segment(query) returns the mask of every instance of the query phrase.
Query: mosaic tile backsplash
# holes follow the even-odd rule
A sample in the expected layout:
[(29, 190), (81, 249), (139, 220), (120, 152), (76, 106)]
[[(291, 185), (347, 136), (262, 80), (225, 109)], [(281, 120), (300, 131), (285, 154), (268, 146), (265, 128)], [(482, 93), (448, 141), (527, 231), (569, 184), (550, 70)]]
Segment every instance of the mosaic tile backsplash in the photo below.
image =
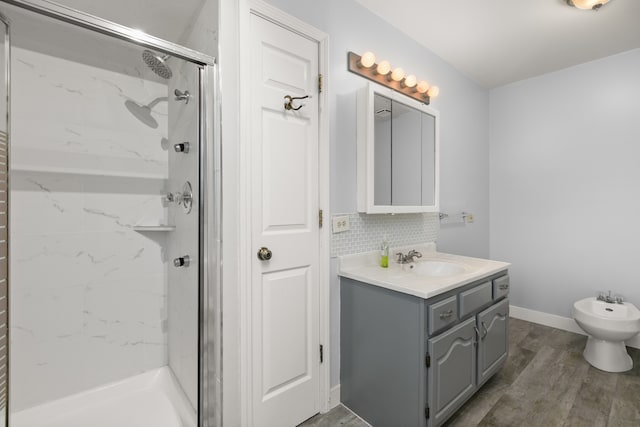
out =
[(404, 246), (416, 243), (432, 242), (437, 239), (439, 228), (439, 222), (438, 213), (412, 214), (375, 214), (352, 213), (348, 214), (337, 214), (333, 215), (348, 215), (350, 224), (350, 231), (332, 234), (331, 243), (331, 257), (371, 251), (379, 248), (384, 236), (387, 236), (390, 247)]

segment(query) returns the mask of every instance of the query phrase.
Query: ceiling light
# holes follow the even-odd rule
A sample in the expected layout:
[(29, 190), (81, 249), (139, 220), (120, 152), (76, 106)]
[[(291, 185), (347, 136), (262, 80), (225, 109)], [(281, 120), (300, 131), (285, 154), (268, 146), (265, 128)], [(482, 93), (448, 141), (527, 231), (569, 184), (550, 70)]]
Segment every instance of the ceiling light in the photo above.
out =
[(567, 4), (576, 8), (584, 10), (597, 10), (605, 4), (609, 2), (609, 0), (567, 0)]

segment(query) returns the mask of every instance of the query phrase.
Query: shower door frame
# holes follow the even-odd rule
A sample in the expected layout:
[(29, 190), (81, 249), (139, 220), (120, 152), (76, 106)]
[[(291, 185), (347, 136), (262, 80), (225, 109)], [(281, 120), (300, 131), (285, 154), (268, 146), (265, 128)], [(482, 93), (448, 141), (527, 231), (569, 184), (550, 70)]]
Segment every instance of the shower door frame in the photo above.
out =
[[(221, 223), (221, 178), (219, 113), (218, 82), (216, 59), (198, 51), (152, 36), (137, 30), (46, 0), (0, 0), (4, 3), (34, 12), (45, 16), (163, 53), (192, 63), (198, 66), (200, 99), (199, 110), (199, 232), (199, 276), (198, 375), (198, 427), (212, 427), (221, 425), (221, 395), (216, 376), (221, 379), (221, 322), (221, 272), (220, 261), (221, 241), (220, 237)], [(9, 420), (10, 389), (7, 383), (6, 425), (10, 427)], [(7, 26), (7, 44), (10, 39), (11, 23), (5, 18)], [(10, 77), (8, 77), (8, 99), (10, 99)], [(11, 142), (10, 133), (7, 144), (9, 153)], [(8, 381), (10, 363), (9, 359), (7, 374)], [(7, 319), (7, 331), (9, 331), (9, 319)]]
[(10, 21), (4, 14), (0, 13), (0, 21), (4, 26), (4, 42), (2, 47), (4, 64), (5, 81), (0, 84), (4, 84), (6, 89), (6, 99), (0, 101), (6, 103), (6, 179), (6, 223), (5, 227), (6, 233), (5, 243), (7, 251), (6, 256), (5, 285), (6, 283), (5, 301), (6, 305), (5, 310), (6, 314), (5, 329), (5, 361), (3, 362), (5, 366), (5, 390), (4, 409), (5, 413), (4, 426), (8, 426), (9, 410), (9, 397), (10, 364), (9, 360), (10, 354), (10, 339), (9, 323), (10, 309), (9, 305), (10, 291), (9, 285), (10, 269), (10, 258), (9, 254), (10, 240), (10, 199), (9, 195), (10, 187), (10, 161), (11, 157), (10, 150), (11, 124), (10, 120), (11, 116), (10, 106), (11, 88), (11, 57), (10, 48), (11, 44), (10, 29)]

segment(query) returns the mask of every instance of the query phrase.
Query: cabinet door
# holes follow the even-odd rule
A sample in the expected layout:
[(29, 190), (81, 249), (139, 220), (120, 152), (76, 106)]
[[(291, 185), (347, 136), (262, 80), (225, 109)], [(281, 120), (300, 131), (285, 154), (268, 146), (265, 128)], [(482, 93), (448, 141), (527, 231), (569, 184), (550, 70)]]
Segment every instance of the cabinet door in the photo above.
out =
[(480, 386), (494, 374), (502, 365), (506, 359), (508, 354), (508, 332), (509, 310), (509, 301), (506, 299), (477, 314), (477, 325), (480, 335), (478, 346), (478, 386)]
[(429, 426), (439, 426), (476, 391), (476, 376), (475, 317), (473, 317), (442, 334), (428, 340), (428, 350), (431, 360), (430, 366), (428, 370), (428, 401), (430, 413)]

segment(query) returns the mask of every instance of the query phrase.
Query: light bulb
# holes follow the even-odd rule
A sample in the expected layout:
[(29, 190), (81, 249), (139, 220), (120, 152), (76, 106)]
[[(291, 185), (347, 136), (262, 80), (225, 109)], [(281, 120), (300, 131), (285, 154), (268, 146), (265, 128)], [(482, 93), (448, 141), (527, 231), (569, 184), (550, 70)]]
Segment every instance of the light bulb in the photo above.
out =
[(419, 82), (418, 83), (416, 89), (419, 93), (423, 94), (427, 92), (429, 88), (429, 83), (423, 80)]
[(408, 88), (413, 88), (415, 85), (416, 87), (416, 80), (417, 80), (415, 75), (408, 75), (405, 79), (403, 83), (404, 86)]
[(568, 0), (568, 3), (579, 9), (586, 10), (597, 9), (608, 2), (610, 0)]
[(359, 61), (359, 66), (364, 68), (368, 68), (372, 67), (375, 63), (375, 56), (372, 52), (368, 51), (364, 53), (363, 53)]
[(388, 74), (391, 68), (391, 66), (389, 62), (385, 60), (382, 60), (378, 65), (376, 69), (376, 72), (381, 75), (383, 75), (383, 76)]
[(428, 89), (427, 94), (430, 98), (434, 98), (438, 96), (439, 94), (439, 89), (437, 86), (433, 86)]
[(405, 73), (403, 69), (399, 67), (393, 70), (391, 74), (391, 79), (397, 82), (401, 81), (404, 77)]

